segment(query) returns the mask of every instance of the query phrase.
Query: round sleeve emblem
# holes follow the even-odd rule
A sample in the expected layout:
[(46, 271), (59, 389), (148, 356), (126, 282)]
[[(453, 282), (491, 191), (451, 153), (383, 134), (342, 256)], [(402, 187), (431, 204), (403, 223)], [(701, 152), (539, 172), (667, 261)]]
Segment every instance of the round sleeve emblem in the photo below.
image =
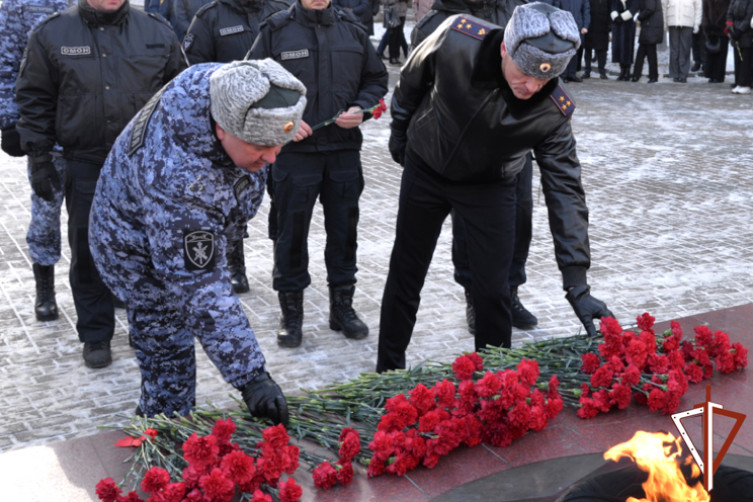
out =
[(294, 128), (294, 122), (290, 121), (283, 126), (284, 133), (290, 133)]

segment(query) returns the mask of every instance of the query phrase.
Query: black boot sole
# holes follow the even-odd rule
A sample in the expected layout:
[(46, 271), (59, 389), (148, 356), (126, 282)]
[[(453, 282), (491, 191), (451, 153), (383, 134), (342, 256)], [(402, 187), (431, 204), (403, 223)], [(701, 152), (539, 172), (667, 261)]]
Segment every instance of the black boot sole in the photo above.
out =
[(298, 338), (289, 336), (282, 336), (278, 335), (277, 340), (278, 346), (285, 348), (295, 348), (300, 346), (302, 342), (302, 337)]
[(36, 319), (41, 322), (46, 322), (56, 320), (59, 318), (59, 314), (57, 312), (44, 315), (45, 314), (40, 314), (35, 312)]
[(341, 326), (336, 320), (330, 319), (329, 324), (330, 329), (334, 331), (341, 332), (345, 337), (350, 339), (359, 340), (367, 337), (369, 333), (368, 327), (365, 331), (353, 333), (344, 331)]

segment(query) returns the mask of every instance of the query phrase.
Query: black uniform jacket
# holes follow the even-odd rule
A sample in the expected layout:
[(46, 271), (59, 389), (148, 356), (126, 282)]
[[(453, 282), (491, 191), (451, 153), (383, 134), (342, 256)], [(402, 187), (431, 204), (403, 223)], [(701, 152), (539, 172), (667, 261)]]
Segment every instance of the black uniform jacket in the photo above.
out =
[(408, 132), (406, 156), (432, 174), (450, 182), (463, 183), (483, 183), (503, 180), (512, 182), (524, 165), (525, 155), (532, 149), (541, 172), (541, 180), (548, 207), (557, 260), (567, 285), (585, 283), (585, 272), (590, 263), (587, 231), (588, 212), (580, 179), (580, 167), (570, 121), (574, 105), (556, 77), (529, 100), (517, 100), (502, 75), (500, 49), (504, 31), (474, 17), (458, 15), (448, 19), (413, 52), (403, 68), (392, 99), (392, 129)]
[[(248, 56), (249, 59), (272, 58), (299, 79), (307, 88), (307, 105), (302, 118), (312, 127), (331, 118), (339, 111), (357, 105), (364, 109), (377, 105), (379, 101), (387, 92), (388, 74), (364, 28), (352, 14), (329, 7), (322, 10), (305, 10), (297, 0), (289, 9), (272, 15), (263, 26)], [(313, 135), (301, 141), (287, 144), (283, 152), (305, 152), (361, 149), (362, 135), (359, 128), (344, 129), (334, 124), (315, 131)]]
[(154, 93), (186, 67), (186, 61), (176, 37), (169, 24), (158, 15), (145, 13), (137, 9), (131, 9), (127, 1), (115, 13), (103, 13), (90, 8), (85, 0), (79, 0), (79, 4), (46, 19), (33, 30), (24, 55), (16, 85), (20, 119), (17, 125), (23, 148), (33, 156), (48, 153), (56, 142), (62, 146), (66, 158), (102, 163), (122, 129)]
[(201, 7), (194, 17), (183, 42), (183, 47), (190, 64), (209, 62), (227, 62), (244, 59), (259, 32), (260, 24), (273, 13), (289, 8), (290, 3), (282, 0), (260, 0), (243, 2), (239, 0), (216, 0)]

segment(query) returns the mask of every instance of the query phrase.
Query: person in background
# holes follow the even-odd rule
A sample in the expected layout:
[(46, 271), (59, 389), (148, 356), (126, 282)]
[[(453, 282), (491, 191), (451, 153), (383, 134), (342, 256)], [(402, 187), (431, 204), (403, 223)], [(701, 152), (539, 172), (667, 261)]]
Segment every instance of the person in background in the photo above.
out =
[(670, 54), (669, 59), (669, 75), (676, 83), (686, 83), (690, 67), (692, 38), (694, 33), (699, 33), (702, 15), (701, 0), (663, 0), (663, 9), (666, 25), (668, 29)]
[(373, 35), (373, 16), (371, 6), (371, 0), (333, 0), (332, 5), (336, 8), (348, 11), (354, 15), (363, 25), (366, 29), (369, 35)]
[[(693, 64), (690, 71), (695, 73), (701, 71), (705, 72), (706, 56), (705, 41), (705, 37), (701, 29), (693, 33), (691, 47), (691, 53)], [(701, 0), (701, 4), (704, 2)]]
[[(21, 146), (16, 124), (19, 118), (18, 107), (15, 101), (15, 85), (21, 60), (29, 35), (33, 27), (50, 15), (68, 8), (68, 0), (4, 0), (0, 5), (0, 32), (4, 34), (0, 39), (0, 127), (2, 131), (2, 150), (10, 156), (21, 157), (26, 155)], [(34, 309), (36, 320), (49, 321), (57, 319), (59, 315), (55, 297), (54, 280), (54, 268), (61, 255), (61, 238), (60, 215), (63, 198), (62, 184), (51, 188), (49, 200), (40, 197), (31, 189), (31, 219), (26, 238), (35, 281), (35, 292)], [(65, 164), (58, 151), (52, 154), (52, 162), (58, 178), (62, 180), (65, 176)], [(32, 182), (31, 162), (27, 157), (27, 173)]]
[(414, 13), (416, 23), (420, 22), (423, 17), (431, 10), (434, 0), (412, 0), (412, 6)]
[(508, 278), (514, 243), (515, 177), (525, 165), (527, 155), (533, 150), (540, 168), (557, 258), (566, 296), (590, 337), (597, 334), (592, 320), (611, 314), (604, 303), (591, 296), (586, 276), (589, 267), (588, 216), (570, 119), (575, 106), (557, 79), (580, 46), (580, 32), (571, 14), (539, 2), (518, 6), (504, 29), (468, 15), (451, 16), (414, 50), (402, 70), (392, 98), (389, 147), (393, 160), (404, 167), (392, 254), (382, 302), (376, 372), (406, 368), (406, 352), (414, 328), (422, 288), (443, 222), (453, 208), (466, 222), (476, 313), (475, 349), (511, 345), (511, 303)]
[[(272, 15), (263, 26), (246, 58), (251, 59), (273, 58), (302, 81), (306, 87), (308, 101), (298, 134), (284, 146), (271, 171), (278, 226), (274, 249), (273, 287), (278, 293), (281, 311), (277, 342), (281, 347), (297, 347), (302, 343), (303, 291), (310, 284), (308, 242), (310, 224), (317, 199), (322, 203), (326, 238), (324, 254), (330, 298), (329, 326), (351, 340), (368, 337), (368, 327), (358, 316), (353, 307), (357, 267), (357, 228), (359, 217), (359, 200), (364, 184), (360, 152), (363, 138), (358, 125), (371, 116), (365, 110), (377, 104), (387, 91), (388, 74), (364, 28), (352, 14), (332, 7), (329, 0), (297, 0), (289, 9)], [(324, 125), (335, 117), (334, 122)]]
[[(127, 0), (78, 0), (78, 4), (41, 22), (30, 35), (16, 84), (16, 95), (20, 116), (17, 126), (22, 149), (30, 156), (32, 187), (37, 196), (49, 201), (53, 200), (55, 190), (63, 184), (68, 218), (68, 239), (71, 250), (70, 283), (77, 315), (76, 329), (83, 346), (83, 360), (89, 368), (103, 368), (111, 363), (110, 341), (114, 331), (114, 311), (113, 296), (102, 281), (92, 261), (88, 240), (88, 229), (91, 200), (101, 167), (118, 134), (154, 93), (186, 67), (185, 57), (171, 28), (161, 16), (131, 8)], [(62, 148), (66, 171), (63, 183), (54, 164), (52, 154), (57, 144)]]
[(608, 79), (606, 71), (606, 61), (609, 44), (611, 22), (610, 15), (610, 0), (589, 0), (590, 6), (591, 22), (587, 33), (584, 38), (584, 70), (581, 78), (590, 78), (592, 67), (592, 60), (594, 56), (597, 64), (597, 68), (601, 79)]
[(207, 4), (210, 0), (171, 0), (169, 18), (178, 39), (182, 42), (192, 21), (194, 16), (203, 5)]
[(634, 44), (636, 27), (635, 22), (635, 16), (639, 8), (639, 0), (610, 0), (610, 17), (612, 20), (612, 62), (620, 65), (620, 73), (617, 80), (626, 81), (630, 80), (630, 68), (634, 61)]
[(731, 0), (727, 13), (726, 30), (732, 46), (734, 62), (734, 73), (735, 79), (732, 93), (739, 94), (750, 94), (753, 69), (753, 0)]
[(388, 43), (389, 63), (397, 65), (401, 64), (400, 57), (400, 51), (402, 47), (404, 57), (408, 58), (408, 45), (404, 33), (404, 29), (408, 8), (408, 0), (386, 0), (385, 9), (385, 15), (388, 19), (397, 15), (396, 21), (389, 23), (387, 39)]
[(415, 25), (411, 33), (411, 45), (414, 49), (443, 22), (448, 18), (456, 14), (470, 14), (501, 27), (506, 26), (516, 6), (526, 3), (522, 0), (435, 0), (431, 6), (431, 10)]
[[(575, 20), (581, 34), (581, 42), (583, 42), (584, 38), (588, 32), (591, 22), (590, 4), (589, 0), (555, 0), (554, 6), (564, 10), (570, 12)], [(580, 66), (583, 48), (582, 43), (581, 46), (569, 63), (562, 77), (563, 82), (574, 82), (579, 83), (583, 81), (577, 75), (577, 71)]]
[(709, 83), (720, 83), (724, 82), (725, 78), (729, 44), (729, 39), (725, 33), (727, 13), (729, 6), (730, 0), (703, 0), (702, 5), (702, 21), (701, 26), (706, 42), (706, 52), (707, 56), (706, 67), (706, 73)]
[[(242, 60), (245, 56), (259, 32), (259, 25), (273, 13), (286, 9), (290, 6), (285, 0), (214, 0), (200, 8), (195, 15), (183, 40), (182, 45), (190, 64), (210, 62), (229, 62), (235, 60)], [(240, 234), (229, 242), (227, 248), (227, 261), (234, 291), (239, 294), (248, 292), (250, 289), (246, 272), (243, 238), (247, 236), (247, 230), (244, 226), (239, 228)]]
[(103, 167), (92, 204), (90, 234), (92, 256), (106, 284), (127, 303), (129, 329), (141, 373), (141, 397), (135, 414), (150, 417), (158, 414), (187, 416), (195, 405), (196, 371), (194, 340), (198, 341), (227, 382), (239, 390), (252, 415), (287, 424), (288, 414), (285, 398), (266, 370), (264, 357), (223, 263), (227, 239), (256, 214), (263, 198), (268, 163), (273, 162), (283, 143), (296, 135), (306, 101), (304, 85), (272, 61), (194, 64), (155, 95), (118, 137)]
[(657, 44), (661, 43), (664, 33), (664, 24), (662, 10), (661, 0), (640, 0), (637, 19), (640, 24), (639, 44), (632, 78), (631, 82), (638, 82), (641, 78), (644, 59), (648, 59), (649, 72), (648, 73), (648, 83), (656, 83), (658, 80)]

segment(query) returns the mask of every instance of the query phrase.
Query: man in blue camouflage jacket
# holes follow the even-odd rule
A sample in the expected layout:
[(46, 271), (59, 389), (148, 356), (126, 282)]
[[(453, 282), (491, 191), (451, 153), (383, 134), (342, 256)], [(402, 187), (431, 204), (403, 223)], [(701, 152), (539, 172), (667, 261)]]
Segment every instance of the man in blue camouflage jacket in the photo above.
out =
[[(2, 131), (2, 150), (11, 156), (18, 157), (25, 156), (25, 152), (21, 149), (19, 135), (16, 129), (19, 114), (15, 99), (15, 85), (21, 59), (28, 40), (28, 36), (34, 26), (53, 13), (68, 8), (68, 0), (4, 0), (0, 5), (0, 33), (4, 33), (0, 40), (0, 127)], [(61, 254), (60, 212), (63, 199), (63, 192), (61, 188), (52, 191), (52, 200), (46, 201), (31, 191), (31, 220), (26, 239), (32, 261), (36, 287), (36, 296), (34, 305), (36, 318), (41, 321), (50, 321), (58, 318), (58, 313), (54, 290), (54, 266), (59, 261)], [(61, 180), (66, 165), (57, 153), (53, 157), (53, 163)], [(27, 162), (28, 177), (31, 178), (31, 164)]]
[(91, 212), (90, 241), (92, 254), (105, 284), (127, 304), (130, 333), (142, 374), (142, 394), (137, 412), (149, 416), (161, 413), (186, 415), (195, 404), (195, 336), (227, 382), (240, 390), (252, 414), (284, 423), (288, 419), (284, 396), (265, 370), (265, 360), (239, 300), (234, 293), (225, 260), (227, 241), (257, 212), (263, 197), (268, 163), (273, 163), (283, 143), (295, 137), (306, 102), (304, 85), (272, 60), (195, 64), (172, 81), (148, 102), (120, 135), (107, 158), (98, 181)]

